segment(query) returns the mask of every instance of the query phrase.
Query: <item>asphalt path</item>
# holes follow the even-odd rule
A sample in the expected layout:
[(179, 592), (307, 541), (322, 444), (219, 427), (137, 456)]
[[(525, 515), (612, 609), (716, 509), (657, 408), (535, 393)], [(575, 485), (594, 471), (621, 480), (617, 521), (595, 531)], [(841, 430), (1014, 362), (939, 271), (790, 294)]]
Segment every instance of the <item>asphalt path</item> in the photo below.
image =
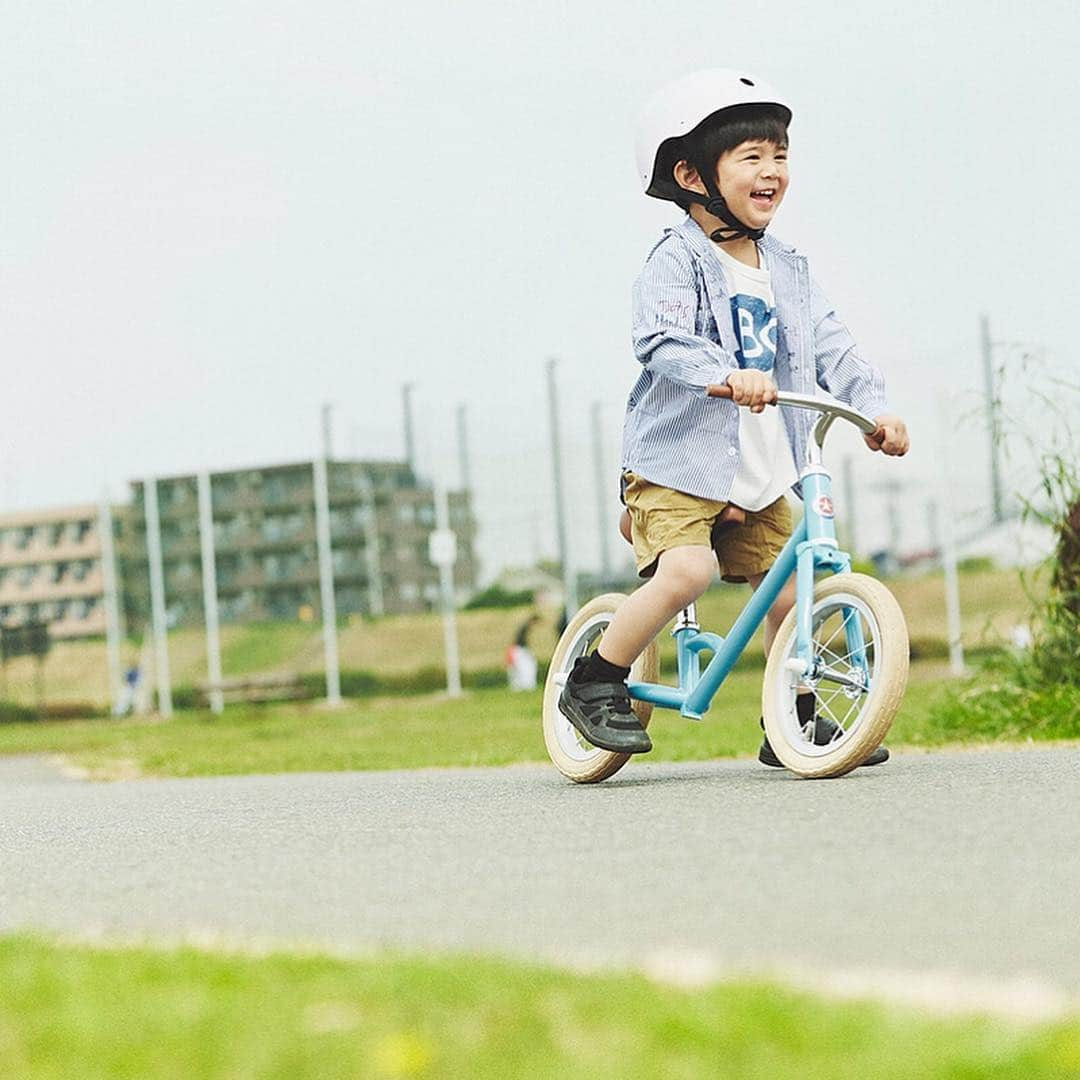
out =
[(889, 764), (832, 781), (803, 781), (749, 762), (632, 765), (600, 786), (574, 787), (547, 766), (86, 783), (66, 778), (40, 759), (0, 759), (0, 930), (31, 928), (72, 933), (302, 943), (351, 951), (382, 947), (486, 951), (589, 965), (668, 965), (672, 971), (888, 972), (893, 977), (975, 980), (1043, 988), (1080, 1002), (1080, 747), (895, 756)]

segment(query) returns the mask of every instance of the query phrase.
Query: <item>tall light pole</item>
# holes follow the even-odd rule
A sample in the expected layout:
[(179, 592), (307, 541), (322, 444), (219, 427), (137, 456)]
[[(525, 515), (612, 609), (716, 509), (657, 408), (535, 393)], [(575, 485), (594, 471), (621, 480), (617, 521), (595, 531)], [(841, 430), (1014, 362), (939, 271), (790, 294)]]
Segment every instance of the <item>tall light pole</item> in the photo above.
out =
[(326, 703), (331, 706), (341, 705), (340, 683), (336, 621), (328, 484), (328, 471), (326, 457), (319, 456), (313, 462), (313, 479), (323, 632), (326, 687)]
[(325, 460), (329, 461), (333, 459), (332, 425), (332, 404), (328, 402), (322, 404), (321, 411), (321, 421), (323, 456)]
[(578, 607), (575, 577), (569, 556), (564, 509), (557, 393), (555, 375), (557, 359), (552, 357), (547, 360), (547, 375), (555, 500), (558, 554), (562, 570), (564, 590), (564, 602), (567, 620), (572, 617)]

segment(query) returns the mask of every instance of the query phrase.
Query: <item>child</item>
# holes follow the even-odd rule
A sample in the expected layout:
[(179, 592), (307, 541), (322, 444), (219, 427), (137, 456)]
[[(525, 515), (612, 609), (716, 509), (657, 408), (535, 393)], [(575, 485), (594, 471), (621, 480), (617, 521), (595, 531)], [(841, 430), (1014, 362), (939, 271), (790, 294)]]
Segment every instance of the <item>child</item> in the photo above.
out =
[[(886, 410), (882, 375), (858, 355), (854, 341), (808, 273), (806, 259), (765, 233), (788, 188), (787, 133), (792, 111), (772, 89), (742, 72), (715, 70), (692, 74), (667, 87), (649, 103), (638, 126), (638, 167), (645, 194), (674, 202), (689, 214), (678, 227), (668, 229), (649, 255), (634, 288), (633, 335), (636, 355), (644, 368), (629, 396), (624, 426), (623, 487), (639, 574), (648, 580), (619, 608), (595, 653), (577, 660), (558, 706), (587, 741), (607, 750), (632, 754), (651, 750), (650, 739), (632, 712), (625, 683), (632, 662), (672, 617), (707, 590), (718, 565), (723, 579), (759, 585), (792, 531), (792, 519), (783, 493), (796, 482), (811, 420), (807, 413), (771, 408), (778, 387), (812, 395), (818, 386), (876, 420), (878, 431), (866, 445), (894, 456), (909, 449), (905, 424)], [(791, 580), (765, 617), (765, 652), (795, 599)], [(827, 717), (818, 717), (814, 739), (824, 746), (838, 731)], [(799, 694), (798, 711), (804, 725), (814, 719), (814, 695)], [(707, 397), (706, 386), (727, 382), (734, 394), (731, 402)], [(764, 764), (781, 765), (765, 739), (758, 756)], [(881, 747), (864, 764), (877, 764), (888, 758)]]

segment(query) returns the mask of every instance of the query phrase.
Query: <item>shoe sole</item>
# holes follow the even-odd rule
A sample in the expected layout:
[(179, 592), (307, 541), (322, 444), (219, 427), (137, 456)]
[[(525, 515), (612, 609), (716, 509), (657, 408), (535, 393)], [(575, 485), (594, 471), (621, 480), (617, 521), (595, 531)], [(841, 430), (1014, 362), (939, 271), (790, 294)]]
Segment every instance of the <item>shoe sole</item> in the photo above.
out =
[(645, 734), (645, 745), (619, 745), (601, 742), (596, 739), (587, 720), (580, 714), (575, 712), (571, 706), (567, 706), (561, 696), (558, 702), (558, 708), (561, 714), (565, 716), (582, 737), (593, 746), (609, 752), (624, 754), (646, 753), (652, 750), (651, 740)]

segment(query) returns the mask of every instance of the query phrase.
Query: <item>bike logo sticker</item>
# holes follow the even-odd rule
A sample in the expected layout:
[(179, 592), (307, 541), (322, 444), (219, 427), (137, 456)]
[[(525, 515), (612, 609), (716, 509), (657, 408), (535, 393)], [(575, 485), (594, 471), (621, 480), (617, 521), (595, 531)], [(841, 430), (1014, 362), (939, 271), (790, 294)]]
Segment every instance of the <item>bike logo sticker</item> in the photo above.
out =
[(834, 508), (833, 501), (829, 495), (819, 495), (814, 500), (813, 507), (817, 514), (822, 517), (829, 518), (834, 518)]

